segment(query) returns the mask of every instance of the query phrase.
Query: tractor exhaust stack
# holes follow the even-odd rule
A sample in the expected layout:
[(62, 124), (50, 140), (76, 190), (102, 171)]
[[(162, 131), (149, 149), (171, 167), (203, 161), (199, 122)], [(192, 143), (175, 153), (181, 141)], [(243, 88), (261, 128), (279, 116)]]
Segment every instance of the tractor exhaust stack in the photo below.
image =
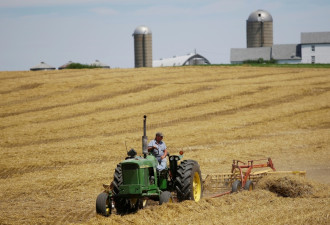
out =
[(142, 151), (145, 158), (146, 158), (146, 157), (148, 153), (148, 137), (146, 135), (146, 120), (147, 116), (145, 115), (144, 114), (143, 129), (142, 144)]

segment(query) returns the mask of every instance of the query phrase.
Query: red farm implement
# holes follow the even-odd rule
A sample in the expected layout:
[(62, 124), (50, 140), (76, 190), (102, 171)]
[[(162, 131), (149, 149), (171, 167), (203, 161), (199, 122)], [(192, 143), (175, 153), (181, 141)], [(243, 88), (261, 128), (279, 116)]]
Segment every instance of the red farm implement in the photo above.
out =
[[(218, 197), (235, 192), (242, 190), (253, 190), (256, 183), (263, 177), (272, 174), (291, 174), (305, 176), (306, 172), (304, 171), (276, 171), (276, 170), (272, 161), (270, 157), (266, 159), (250, 160), (246, 163), (239, 160), (233, 160), (232, 168), (230, 173), (221, 173), (209, 174), (205, 177), (204, 182), (204, 188), (205, 192), (211, 194), (211, 197)], [(212, 195), (212, 193), (216, 193), (222, 191), (222, 194)]]

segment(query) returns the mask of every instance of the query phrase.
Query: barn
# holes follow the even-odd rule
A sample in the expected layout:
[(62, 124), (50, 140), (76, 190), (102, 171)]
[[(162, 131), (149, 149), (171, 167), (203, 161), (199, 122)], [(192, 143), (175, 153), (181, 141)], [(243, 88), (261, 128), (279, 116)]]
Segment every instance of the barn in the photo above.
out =
[(66, 68), (72, 64), (74, 63), (71, 61), (69, 61), (69, 62), (57, 68), (60, 70), (64, 69), (68, 69)]
[(180, 56), (174, 56), (171, 58), (163, 58), (159, 60), (154, 60), (153, 63), (153, 67), (169, 67), (178, 66), (195, 65), (199, 65), (210, 64), (209, 60), (207, 59), (203, 56), (199, 54), (195, 53), (191, 53), (186, 55)]
[(95, 66), (101, 68), (105, 68), (110, 69), (110, 66), (106, 64), (99, 61), (100, 60), (95, 60), (95, 62), (91, 63), (91, 66)]
[(305, 33), (301, 33), (301, 43), (302, 63), (318, 63), (322, 64), (326, 63), (330, 63), (330, 32), (303, 32)]
[(249, 60), (258, 60), (260, 57), (264, 60), (268, 60), (272, 59), (276, 60), (280, 64), (295, 64), (302, 63), (311, 64), (315, 63), (322, 64), (326, 64), (330, 63), (330, 32), (306, 32), (301, 34), (301, 44), (278, 44), (271, 47), (242, 48), (232, 48), (230, 54), (230, 58), (231, 64), (239, 64)]

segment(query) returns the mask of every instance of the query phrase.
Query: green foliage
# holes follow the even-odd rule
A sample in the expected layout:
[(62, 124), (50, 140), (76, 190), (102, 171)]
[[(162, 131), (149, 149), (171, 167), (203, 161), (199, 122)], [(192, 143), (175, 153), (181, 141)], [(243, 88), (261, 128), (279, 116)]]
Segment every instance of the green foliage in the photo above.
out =
[(265, 60), (262, 58), (257, 59), (259, 60), (247, 60), (242, 63), (245, 64), (277, 64), (277, 61), (273, 59), (269, 60)]
[(91, 65), (76, 63), (72, 63), (70, 64), (65, 68), (68, 69), (87, 69), (102, 68), (100, 67), (95, 65)]

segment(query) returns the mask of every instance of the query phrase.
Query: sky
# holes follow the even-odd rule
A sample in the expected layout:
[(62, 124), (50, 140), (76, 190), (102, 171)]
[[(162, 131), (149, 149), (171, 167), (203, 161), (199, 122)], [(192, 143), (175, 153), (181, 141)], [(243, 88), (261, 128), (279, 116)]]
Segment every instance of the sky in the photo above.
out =
[(0, 0), (0, 71), (10, 71), (27, 70), (43, 61), (52, 66), (58, 67), (70, 61), (88, 64), (98, 60), (114, 68), (134, 68), (134, 44), (132, 35), (136, 27), (144, 25), (150, 28), (152, 32), (153, 60), (183, 55), (196, 51), (205, 57), (213, 64), (225, 64), (230, 63), (230, 48), (246, 48), (246, 21), (250, 14), (259, 9), (267, 10), (273, 17), (273, 44), (299, 44), (301, 32), (313, 32), (330, 31), (330, 0), (226, 0), (128, 0)]

